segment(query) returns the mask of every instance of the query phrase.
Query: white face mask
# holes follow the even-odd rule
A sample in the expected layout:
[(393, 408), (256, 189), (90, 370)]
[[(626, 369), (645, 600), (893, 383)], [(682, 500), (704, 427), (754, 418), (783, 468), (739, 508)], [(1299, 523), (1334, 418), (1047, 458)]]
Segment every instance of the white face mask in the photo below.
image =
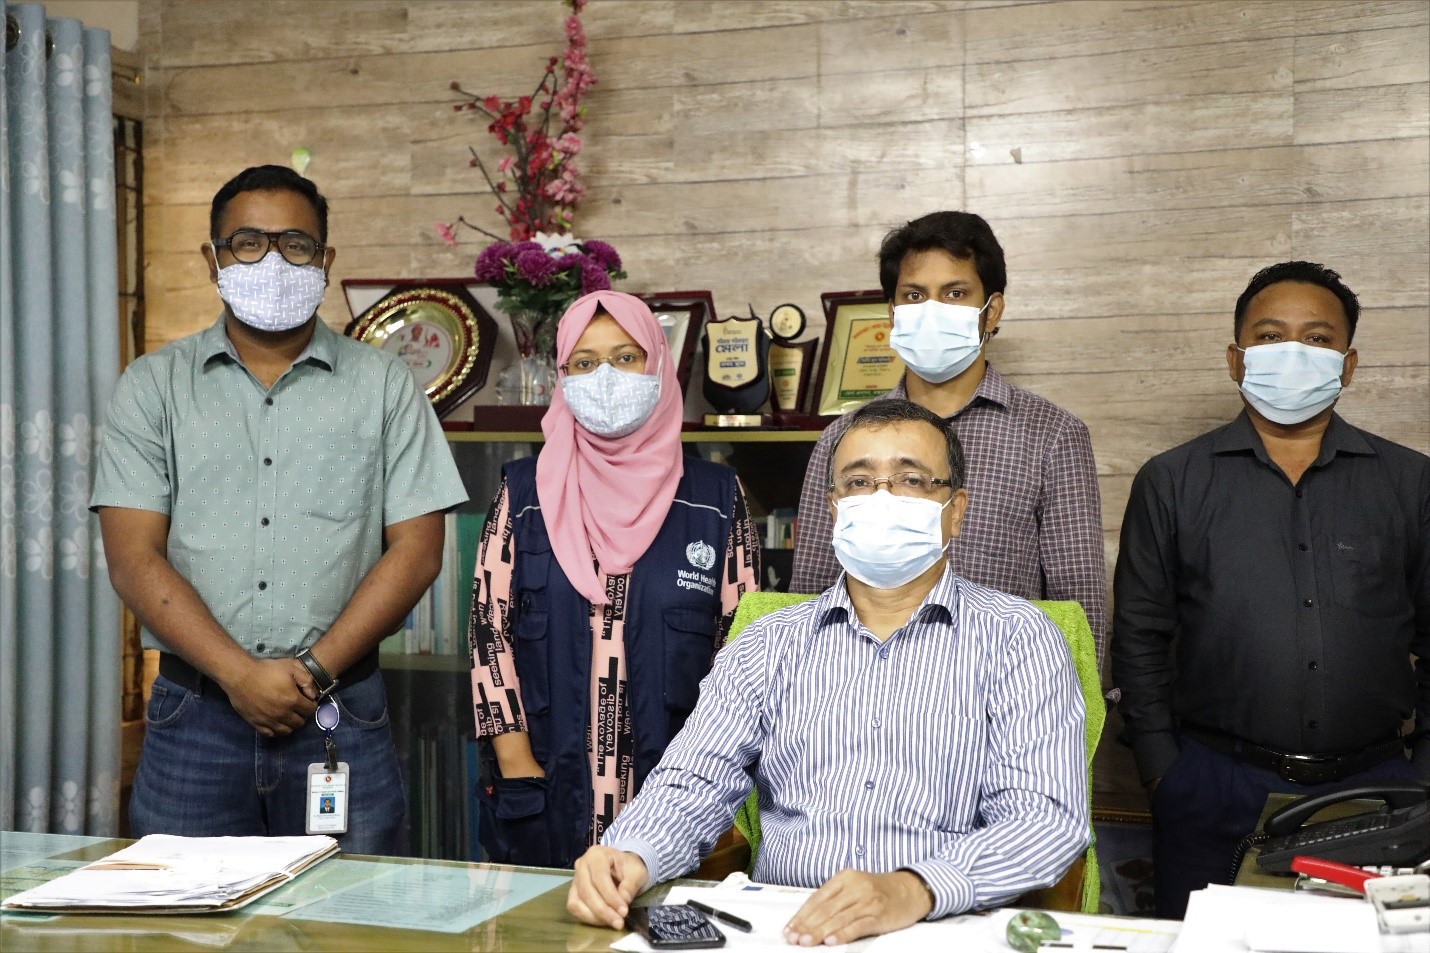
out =
[(1334, 403), (1340, 394), (1345, 354), (1329, 348), (1315, 347), (1296, 342), (1281, 342), (1242, 349), (1244, 373), (1240, 388), (1248, 403), (1265, 418), (1279, 424), (1290, 425), (1308, 420)]
[(312, 318), (321, 303), (327, 282), (323, 269), (315, 265), (296, 266), (288, 262), (276, 251), (270, 251), (264, 258), (254, 264), (234, 263), (218, 270), (218, 291), (234, 316), (245, 324), (262, 331), (286, 331), (300, 326)]
[(928, 382), (937, 384), (951, 379), (972, 365), (986, 340), (981, 336), (980, 319), (990, 300), (981, 308), (929, 300), (894, 307), (890, 344), (909, 369)]
[(617, 370), (609, 363), (603, 363), (589, 374), (562, 377), (560, 382), (564, 397), (578, 423), (591, 433), (608, 438), (622, 437), (635, 431), (650, 418), (660, 398), (660, 383), (659, 370), (654, 374), (635, 373)]
[(941, 505), (930, 499), (896, 496), (881, 488), (871, 495), (846, 497), (836, 501), (837, 513), (833, 534), (833, 547), (840, 563), (849, 574), (875, 588), (893, 589), (912, 581), (940, 560), (945, 550), (941, 524), (942, 511), (953, 499)]

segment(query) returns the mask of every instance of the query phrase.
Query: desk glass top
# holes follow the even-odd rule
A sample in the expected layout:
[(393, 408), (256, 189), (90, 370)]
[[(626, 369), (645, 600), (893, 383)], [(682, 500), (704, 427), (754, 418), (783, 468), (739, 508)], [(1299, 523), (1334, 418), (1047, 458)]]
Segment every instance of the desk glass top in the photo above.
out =
[[(577, 924), (564, 909), (570, 871), (341, 854), (321, 863), (284, 886), (241, 909), (227, 913), (202, 915), (48, 915), (5, 913), (0, 916), (0, 950), (184, 950), (225, 948), (331, 950), (604, 950), (623, 934)], [(115, 839), (0, 831), (0, 898), (6, 897), (113, 853), (129, 842)]]

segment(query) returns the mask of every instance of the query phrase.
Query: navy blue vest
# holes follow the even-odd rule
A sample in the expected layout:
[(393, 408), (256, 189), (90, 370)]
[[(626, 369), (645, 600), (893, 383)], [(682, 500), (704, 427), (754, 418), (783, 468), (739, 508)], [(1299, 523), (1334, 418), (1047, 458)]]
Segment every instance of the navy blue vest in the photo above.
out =
[[(520, 843), (522, 826), (538, 841), (534, 815), (504, 831), (483, 831), (489, 849), (505, 841), (508, 862), (542, 863), (568, 867), (585, 851), (593, 812), (589, 757), (585, 744), (590, 713), (592, 642), (589, 602), (572, 587), (554, 556), (536, 492), (534, 456), (507, 464), (504, 471), (512, 518), (512, 536), (503, 542), (514, 551), (510, 610), (515, 641), (515, 661), (533, 753), (546, 772), (545, 798), (524, 798), (531, 809), (544, 799), (544, 832), (550, 840), (547, 850), (532, 842), (530, 854)], [(618, 754), (633, 761), (633, 797), (695, 706), (700, 681), (710, 668), (716, 650), (721, 612), (720, 592), (729, 568), (725, 558), (737, 487), (733, 469), (686, 455), (683, 475), (662, 529), (626, 579), (625, 610), (624, 638), (632, 735), (631, 748)], [(521, 804), (497, 805), (496, 818), (483, 816), (483, 824), (517, 819)], [(614, 690), (615, 672), (608, 673)]]

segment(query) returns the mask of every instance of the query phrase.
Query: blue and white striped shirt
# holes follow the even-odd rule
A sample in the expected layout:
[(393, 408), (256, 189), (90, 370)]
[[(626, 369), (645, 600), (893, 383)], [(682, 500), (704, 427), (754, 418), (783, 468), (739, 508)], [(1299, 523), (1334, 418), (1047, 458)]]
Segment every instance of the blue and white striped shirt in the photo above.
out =
[(1031, 889), (1053, 883), (1087, 846), (1089, 835), (1084, 703), (1065, 638), (1044, 614), (1022, 599), (965, 581), (948, 569), (907, 624), (882, 643), (857, 621), (842, 578), (817, 599), (759, 618), (718, 655), (695, 710), (637, 796), (603, 837), (603, 843), (641, 856), (654, 884), (692, 870), (730, 824), (738, 806), (757, 782), (763, 839), (753, 877), (760, 881), (816, 888), (844, 867), (876, 872), (909, 869), (925, 880), (936, 898), (930, 918), (1004, 903)]

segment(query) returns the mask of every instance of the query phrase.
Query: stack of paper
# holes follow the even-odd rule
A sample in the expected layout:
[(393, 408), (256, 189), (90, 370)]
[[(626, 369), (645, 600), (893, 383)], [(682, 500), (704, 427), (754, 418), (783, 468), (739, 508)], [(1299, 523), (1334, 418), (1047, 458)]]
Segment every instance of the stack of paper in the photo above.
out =
[[(739, 932), (715, 919), (714, 923), (727, 937), (726, 949), (744, 951), (790, 951), (783, 937), (783, 928), (811, 895), (813, 890), (755, 883), (737, 872), (715, 887), (672, 886), (663, 903), (680, 904), (693, 899), (748, 920), (754, 928), (750, 933)], [(1016, 911), (1008, 907), (994, 911), (953, 916), (930, 922), (921, 922), (891, 934), (846, 945), (820, 946), (821, 953), (949, 953), (1007, 953), (1011, 949), (1004, 940), (1007, 923)], [(1053, 914), (1063, 929), (1063, 942), (1074, 950), (1116, 949), (1136, 953), (1165, 953), (1173, 947), (1180, 926), (1177, 922), (1096, 916), (1058, 912)], [(639, 935), (631, 934), (610, 946), (619, 953), (648, 953), (650, 947)]]
[(2, 909), (113, 913), (211, 912), (234, 909), (287, 882), (303, 870), (338, 851), (337, 842), (329, 836), (191, 838), (168, 835), (150, 835), (113, 855), (4, 900)]

